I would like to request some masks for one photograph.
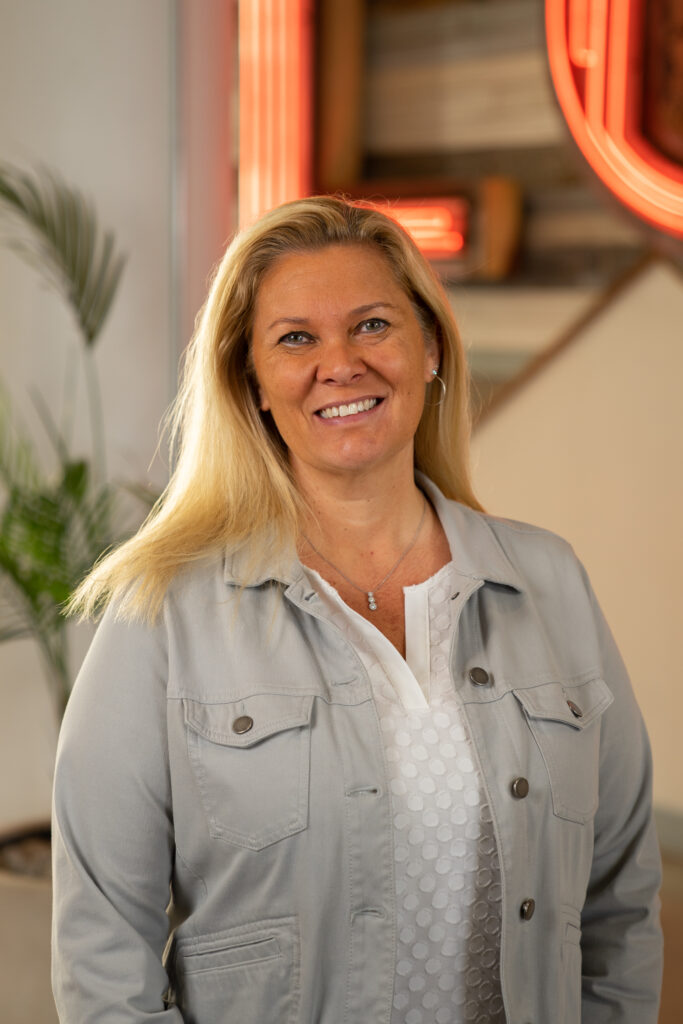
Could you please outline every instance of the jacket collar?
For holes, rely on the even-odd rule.
[[[438,515],[448,540],[454,564],[458,572],[473,579],[503,585],[520,592],[524,590],[523,581],[516,569],[510,561],[492,527],[492,518],[485,514],[474,510],[456,501],[447,499],[435,484],[422,473],[416,473],[416,480],[420,487],[430,499]]]
[[[445,498],[437,486],[423,474],[417,472],[416,480],[435,508],[447,537],[456,569],[462,575],[478,580],[499,584],[520,592],[524,589],[521,578],[507,556],[492,527],[490,517],[457,502]],[[300,581],[303,576],[303,570],[295,551],[291,548],[270,559],[266,556],[255,564],[252,553],[246,548],[226,553],[224,563],[224,580],[227,584],[248,587],[257,587],[272,581],[290,585]],[[267,538],[263,547],[266,552],[270,546]]]
[[[294,549],[290,547],[268,558],[267,551],[273,547],[270,538],[265,537],[260,545],[264,554],[255,558],[251,550],[246,546],[233,551],[226,551],[224,563],[224,579],[225,583],[242,587],[257,587],[272,581],[290,585],[303,577],[303,569]]]

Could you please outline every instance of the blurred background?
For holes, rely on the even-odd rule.
[[[49,987],[49,819],[52,764],[63,701],[91,636],[90,627],[65,627],[57,611],[76,577],[102,548],[134,529],[168,478],[159,424],[175,392],[178,366],[213,267],[236,229],[280,201],[323,190],[378,202],[409,228],[442,276],[463,334],[473,373],[475,490],[489,512],[547,526],[568,538],[586,565],[630,671],[654,747],[657,820],[666,866],[663,913],[668,947],[662,1024],[680,1020],[683,995],[674,967],[683,955],[683,787],[679,732],[683,708],[677,645],[681,629],[683,470],[683,3],[678,0],[547,0],[59,0],[0,0],[0,828],[0,986],[5,1024],[55,1022]]]

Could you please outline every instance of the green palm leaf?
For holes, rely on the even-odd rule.
[[[2,489],[10,491],[13,487],[31,488],[36,487],[42,476],[33,445],[28,437],[12,419],[12,413],[8,397],[4,388],[0,385],[0,482]]]
[[[0,205],[20,224],[23,231],[15,241],[14,247],[27,261],[43,270],[62,293],[74,311],[79,326],[88,347],[94,343],[102,328],[116,292],[126,259],[116,251],[112,232],[100,230],[93,208],[80,192],[62,181],[52,172],[45,170],[35,173],[28,173],[7,165],[0,165]]]
[[[112,232],[100,230],[92,205],[79,192],[48,170],[28,173],[0,163],[0,223],[9,226],[2,236],[20,256],[50,281],[71,306],[84,344],[83,361],[91,420],[93,459],[76,458],[70,453],[68,439],[55,422],[47,402],[39,395],[34,395],[35,409],[55,452],[56,472],[44,470],[29,434],[11,409],[7,393],[0,387],[0,642],[30,636],[39,644],[60,711],[64,708],[70,688],[66,624],[62,611],[65,601],[98,557],[125,534],[117,499],[118,488],[106,481],[104,430],[94,348],[120,282],[125,258],[117,251]]]
[[[35,628],[35,620],[29,605],[21,591],[12,580],[10,575],[3,572],[0,576],[0,642],[27,637],[33,637]]]

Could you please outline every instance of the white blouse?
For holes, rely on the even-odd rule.
[[[500,986],[501,889],[499,863],[492,823],[473,749],[453,689],[449,671],[450,644],[461,603],[453,582],[453,566],[451,562],[425,582],[405,588],[406,660],[377,628],[343,602],[336,590],[312,569],[305,569],[321,599],[328,619],[340,629],[357,652],[369,674],[381,725],[392,801],[397,912],[397,955],[391,1024],[497,1024],[505,1021]]]

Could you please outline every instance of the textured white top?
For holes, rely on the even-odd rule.
[[[405,589],[406,660],[380,631],[342,601],[335,589],[313,570],[306,570],[325,607],[326,614],[354,647],[369,674],[382,729],[393,809],[397,912],[397,956],[391,1024],[497,1024],[504,1021],[499,975],[501,911],[500,869],[489,808],[485,802],[481,778],[449,676],[449,650],[459,606],[453,579],[453,566],[451,562],[427,581]]]

